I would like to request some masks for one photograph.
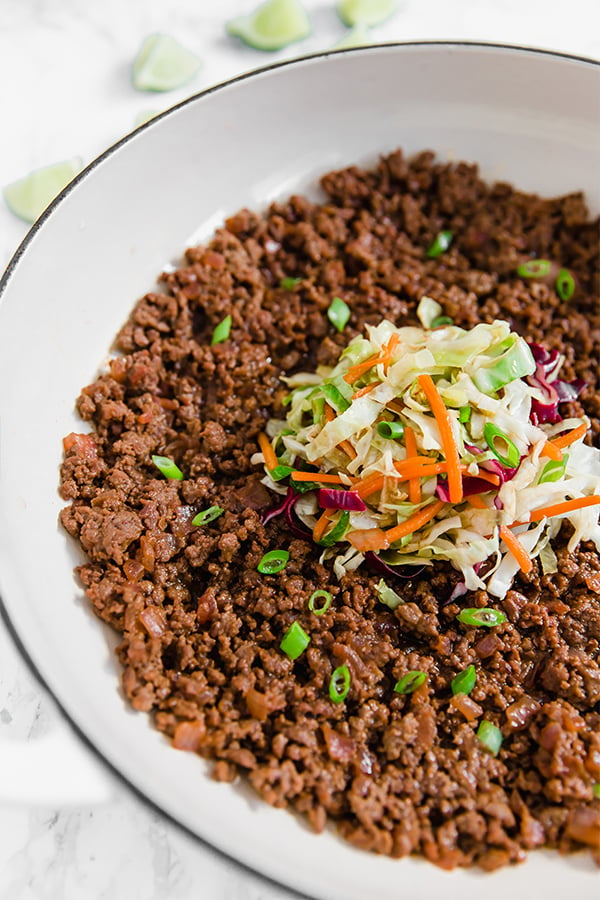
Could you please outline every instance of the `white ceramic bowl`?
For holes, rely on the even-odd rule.
[[[57,491],[62,436],[83,427],[73,413],[74,399],[106,360],[113,337],[139,295],[150,288],[164,263],[180,254],[192,235],[205,239],[223,218],[244,205],[259,209],[290,191],[315,193],[317,174],[348,163],[374,161],[380,153],[402,146],[408,153],[430,147],[443,158],[479,161],[484,176],[550,195],[585,188],[592,208],[599,209],[600,67],[593,62],[516,48],[443,43],[384,46],[309,58],[259,71],[194,97],[118,143],[80,175],[30,232],[0,284],[0,589],[6,615],[31,663],[82,735],[139,792],[188,829],[249,866],[314,897],[345,900],[458,897],[499,900],[541,889],[546,898],[593,897],[597,886],[589,859],[534,852],[525,865],[486,876],[474,871],[445,873],[420,860],[393,861],[356,851],[329,833],[317,837],[293,816],[260,803],[244,787],[215,784],[199,757],[174,751],[143,714],[133,713],[123,702],[113,653],[114,639],[92,616],[71,573],[79,552],[56,524],[61,503]]]

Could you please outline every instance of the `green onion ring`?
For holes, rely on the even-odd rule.
[[[328,610],[332,601],[332,594],[325,590],[320,589],[313,592],[308,601],[308,609],[315,615],[320,616],[325,614]],[[315,606],[315,601],[320,600],[321,599],[325,600],[323,604],[319,606]]]
[[[257,571],[262,574],[276,574],[284,569],[289,559],[289,551],[283,550],[273,550],[264,554],[257,567]]]
[[[495,725],[487,720],[482,720],[476,732],[478,738],[483,745],[496,757],[503,743],[503,737],[499,728]]]
[[[562,460],[551,460],[547,462],[543,469],[538,481],[538,484],[555,482],[563,478],[569,458],[568,454],[565,454]]]
[[[336,296],[333,299],[327,311],[327,315],[329,320],[339,332],[343,331],[350,318],[351,312],[349,306],[341,298]]]
[[[209,523],[219,517],[224,512],[224,508],[217,505],[213,505],[205,510],[198,513],[192,520],[192,525],[197,526],[201,526]]]
[[[574,278],[567,269],[561,268],[558,274],[555,285],[557,294],[562,300],[567,301],[573,296],[576,287]]]
[[[401,438],[404,434],[404,426],[402,422],[390,421],[383,421],[378,423],[377,427],[377,431],[380,436],[385,439],[394,440]]]
[[[167,457],[158,455],[153,455],[151,458],[153,463],[159,470],[165,478],[176,480],[183,480],[184,477],[182,472],[173,460]]]
[[[472,690],[476,682],[476,673],[475,666],[471,664],[466,669],[459,673],[452,679],[451,688],[453,695],[460,694],[468,695]]]
[[[288,629],[280,643],[280,649],[292,660],[297,659],[304,651],[308,646],[311,640],[309,636],[298,622],[294,621]]]
[[[489,448],[499,461],[507,468],[517,468],[520,463],[520,452],[514,443],[496,426],[493,423],[489,422],[484,425],[484,438]],[[506,456],[499,452],[496,446],[496,441],[503,441],[506,446]]]
[[[335,669],[331,676],[329,684],[329,696],[333,703],[342,703],[346,698],[350,690],[351,678],[350,672],[347,665],[343,664]]]
[[[532,259],[518,266],[516,272],[520,277],[529,278],[539,278],[547,276],[551,269],[552,264],[550,260],[544,259]]]
[[[483,608],[465,608],[457,615],[457,619],[462,623],[474,627],[484,626],[487,627],[494,627],[506,622],[506,616],[501,610],[485,607]]]
[[[413,670],[404,675],[394,686],[394,692],[401,694],[408,694],[412,693],[425,683],[427,677],[426,673],[419,670]]]

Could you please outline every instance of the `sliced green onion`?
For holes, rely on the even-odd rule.
[[[400,439],[404,434],[404,426],[402,422],[391,421],[383,421],[377,424],[377,428],[378,434],[385,439]]]
[[[341,413],[342,412],[349,408],[350,404],[335,385],[331,384],[324,384],[321,389],[328,403],[333,406],[336,411]]]
[[[167,457],[157,455],[153,455],[151,458],[153,463],[166,478],[177,480],[183,480],[184,476],[182,472],[173,460]]]
[[[155,34],[147,37],[144,41],[137,55],[132,68],[132,82],[134,89],[142,91],[163,92],[175,89],[190,81],[197,73],[201,65],[200,59],[171,36],[163,34]]]
[[[270,470],[269,469],[269,474],[273,481],[277,482],[289,476],[295,470],[291,467],[283,465],[279,465]]]
[[[485,608],[465,608],[456,616],[461,623],[475,627],[483,626],[488,627],[498,626],[506,621],[506,615],[501,611],[496,609],[484,607]]]
[[[378,583],[375,588],[379,601],[393,610],[405,602],[393,589],[388,586],[382,578]]]
[[[434,319],[431,323],[431,329],[435,329],[442,326],[448,325],[452,325],[453,321],[451,317],[445,316],[439,316]]]
[[[459,411],[459,423],[465,424],[469,422],[471,418],[472,410],[471,406],[462,406]]]
[[[495,725],[487,720],[482,720],[476,732],[477,736],[482,744],[495,756],[497,755],[503,742],[503,737],[499,728]]]
[[[318,540],[319,545],[327,547],[331,546],[344,537],[349,525],[350,513],[347,511],[343,511],[338,521],[331,531],[323,536],[319,542]]]
[[[598,782],[593,784],[592,791],[594,798],[600,799],[600,782]]]
[[[339,0],[337,7],[338,14],[344,23],[350,27],[359,25],[367,27],[374,27],[382,23],[394,14],[398,7],[398,0]]]
[[[273,51],[281,49],[308,36],[311,31],[310,19],[299,0],[266,0],[251,13],[237,17],[227,22],[227,32],[231,35],[239,38],[250,47],[264,51]]]
[[[427,251],[427,258],[436,258],[443,254],[449,247],[453,238],[453,232],[449,230],[443,230],[438,233]]]
[[[211,341],[211,346],[212,346],[225,341],[229,338],[232,321],[232,315],[227,315],[214,329]]]
[[[214,505],[197,514],[192,520],[192,525],[197,526],[201,526],[211,522],[223,514],[224,508],[217,505]]]
[[[347,665],[343,664],[335,669],[331,676],[329,684],[329,696],[333,703],[342,703],[346,698],[349,692],[351,680],[350,672]]]
[[[562,268],[559,271],[556,281],[556,292],[561,299],[566,301],[572,298],[575,291],[575,281],[570,272],[566,269]]]
[[[476,671],[474,665],[470,665],[464,670],[458,674],[452,679],[451,688],[453,694],[464,694],[468,695],[472,690],[476,682]]]
[[[59,193],[81,170],[82,162],[79,158],[58,163],[35,170],[26,176],[6,186],[3,190],[3,195],[7,206],[13,214],[29,224],[33,223]]]
[[[308,601],[308,607],[311,612],[318,616],[325,614],[328,610],[332,601],[332,594],[325,590],[320,589],[313,592]],[[315,604],[318,600],[323,600],[323,604],[316,606]]]
[[[293,484],[295,490],[299,493],[308,493],[318,489],[323,485],[315,482],[301,481],[294,481]]]
[[[275,574],[284,569],[289,559],[289,551],[283,550],[274,550],[264,554],[257,567],[257,571],[263,574]]]
[[[299,277],[284,277],[280,282],[280,287],[288,291],[292,291],[303,279]]]
[[[335,296],[327,310],[327,315],[329,320],[339,332],[343,331],[350,318],[351,312],[349,306],[340,298]]]
[[[546,259],[532,259],[518,266],[516,272],[520,277],[529,278],[540,278],[548,275],[551,269],[551,261]]]
[[[298,622],[294,621],[287,631],[280,643],[280,648],[291,660],[295,660],[302,654],[309,644],[311,639]]]
[[[547,462],[543,469],[537,484],[556,482],[563,478],[565,473],[567,463],[569,458],[568,454],[565,454],[562,460],[558,461],[554,460]]]
[[[499,461],[507,468],[515,468],[519,466],[520,462],[520,452],[516,446],[504,432],[492,423],[488,421],[484,427],[484,438],[489,448]],[[497,442],[503,442],[506,448],[505,452],[498,451]]]
[[[418,670],[414,670],[409,672],[400,679],[394,686],[394,692],[401,694],[408,694],[412,693],[425,683],[427,677],[426,673]]]
[[[313,402],[313,424],[319,424],[322,420],[324,416],[325,402],[325,398],[321,396],[314,399]]]

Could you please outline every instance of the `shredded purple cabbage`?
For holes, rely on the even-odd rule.
[[[561,421],[562,417],[558,409],[559,403],[576,399],[587,384],[581,378],[570,382],[554,377],[561,363],[560,355],[556,347],[549,351],[537,343],[528,343],[536,364],[536,370],[534,374],[526,378],[530,385],[539,389],[547,399],[543,402],[533,398],[530,419],[535,426],[544,423],[554,424]]]
[[[462,480],[463,490],[463,496],[469,496],[478,494],[495,489],[495,486],[484,480],[475,476],[463,476]],[[447,480],[438,480],[436,488],[436,493],[440,500],[446,502],[450,502],[449,490]]]
[[[286,496],[276,505],[261,515],[261,521],[263,525],[278,516],[284,515],[287,524],[289,529],[294,536],[300,539],[312,541],[312,535],[309,529],[302,525],[293,514],[293,509],[295,504],[302,495],[293,488],[293,486],[289,486]]]
[[[377,574],[384,575],[393,576],[408,580],[424,572],[425,566],[416,567],[410,566],[403,566],[393,567],[384,562],[377,554],[372,551],[367,551],[364,556],[365,562],[371,571]]]
[[[368,508],[356,491],[351,490],[319,489],[319,504],[322,508],[331,509],[336,509],[361,512]]]

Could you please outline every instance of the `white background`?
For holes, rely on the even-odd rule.
[[[0,188],[40,166],[79,156],[86,163],[133,128],[139,114],[163,110],[190,95],[234,75],[277,60],[332,47],[346,32],[335,12],[335,0],[304,0],[314,24],[310,38],[274,55],[246,49],[226,35],[223,24],[231,16],[252,10],[256,0],[0,0]],[[93,808],[0,808],[0,900],[237,900],[283,900],[294,895],[245,871],[189,837],[140,802],[118,783],[111,803]],[[398,15],[371,33],[373,41],[433,39],[468,39],[527,45],[600,58],[600,3],[592,0],[401,0]],[[57,726],[58,713],[29,673],[0,624],[0,735],[30,740]],[[172,33],[203,59],[203,67],[193,82],[168,94],[140,94],[131,87],[129,67],[144,37],[153,32]],[[28,229],[0,202],[0,271],[4,268]]]

